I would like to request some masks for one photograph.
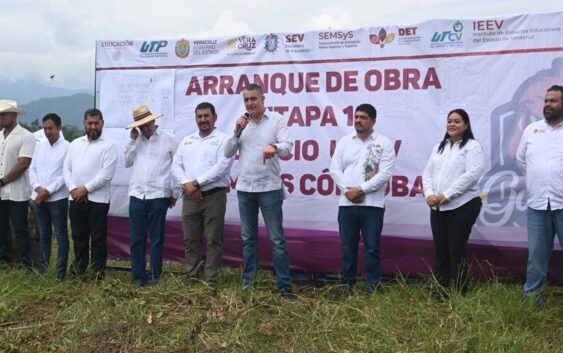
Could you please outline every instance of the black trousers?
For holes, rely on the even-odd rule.
[[[431,210],[430,219],[435,251],[435,275],[438,281],[441,285],[446,287],[453,283],[458,290],[465,291],[467,287],[467,272],[466,247],[472,228],[475,223],[481,209],[482,203],[480,198],[476,197],[454,210],[442,211]]]
[[[75,259],[71,269],[71,273],[76,274],[84,274],[91,262],[91,269],[96,273],[103,273],[105,269],[107,260],[107,246],[106,242],[107,234],[107,216],[109,209],[109,203],[100,203],[89,201],[85,203],[79,203],[71,201],[69,205],[69,218],[70,218]],[[91,261],[90,258],[90,242],[91,244]]]

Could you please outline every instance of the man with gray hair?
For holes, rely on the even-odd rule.
[[[258,268],[258,212],[262,213],[272,248],[273,262],[276,278],[277,289],[285,299],[296,299],[291,289],[291,281],[289,267],[289,258],[283,228],[283,218],[282,205],[284,197],[284,191],[280,174],[281,170],[279,158],[289,155],[293,143],[289,138],[286,119],[278,113],[266,111],[264,93],[261,87],[255,84],[250,84],[243,89],[243,100],[247,112],[236,121],[234,134],[227,142],[225,149],[225,156],[231,158],[239,151],[239,173],[236,187],[242,230],[244,267],[242,282],[245,287],[254,286]]]

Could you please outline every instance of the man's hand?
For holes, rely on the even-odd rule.
[[[346,198],[350,201],[356,204],[362,203],[365,199],[365,194],[362,192],[360,187],[348,187],[346,192],[345,193]]]
[[[440,206],[448,201],[448,200],[443,193],[440,193],[436,198],[436,206]]]
[[[236,120],[235,126],[234,133],[237,134],[243,129],[245,128],[248,123],[248,119],[245,115],[242,116]]]
[[[171,209],[175,206],[177,199],[173,197],[169,197],[168,202],[168,208]]]
[[[132,140],[136,140],[139,136],[139,132],[136,128],[132,128],[130,133],[130,137]]]
[[[192,182],[188,182],[183,184],[182,188],[184,192],[187,196],[191,196],[198,191],[199,191],[199,188],[195,186]]]
[[[35,201],[36,204],[40,204],[42,203],[49,197],[50,193],[48,190],[39,186],[40,187],[35,188],[35,190],[37,194]]]
[[[429,207],[432,207],[437,206],[437,201],[436,203],[437,197],[436,195],[430,195],[426,198],[426,202]]]
[[[277,149],[277,148],[275,145],[271,144],[267,145],[266,145],[263,150],[263,162],[264,164],[266,160],[272,158],[276,155]]]
[[[70,191],[71,196],[75,202],[80,203],[85,203],[87,202],[87,198],[88,190],[84,187],[86,186],[81,186],[79,187],[74,189]]]

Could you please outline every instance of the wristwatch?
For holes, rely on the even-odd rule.
[[[360,186],[358,189],[358,194],[361,196],[365,196],[365,193],[361,188]]]
[[[0,181],[0,187],[2,187],[6,185],[6,184],[3,180],[3,178],[1,178]]]
[[[196,178],[195,180],[190,183],[194,186],[194,187],[199,188],[199,186],[200,186],[198,181],[197,180]]]

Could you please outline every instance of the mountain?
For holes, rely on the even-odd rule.
[[[41,119],[48,113],[55,113],[60,116],[64,125],[71,125],[82,128],[83,117],[85,110],[94,107],[94,96],[90,94],[81,93],[68,96],[49,98],[44,98],[32,101],[26,104],[18,104],[26,109],[28,115],[23,115],[17,118],[20,121],[29,124],[37,118],[41,124]]]
[[[37,81],[33,81],[21,80],[12,82],[5,80],[0,80],[0,99],[11,99],[17,101],[19,106],[43,98],[48,98],[68,96],[80,93],[92,94],[94,90],[82,89],[69,89],[51,86],[52,85],[45,85]]]

